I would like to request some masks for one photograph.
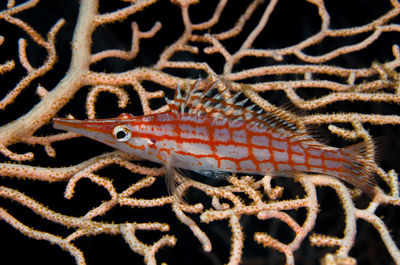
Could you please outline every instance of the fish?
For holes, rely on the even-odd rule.
[[[243,95],[243,91],[231,91],[227,85],[224,90],[218,89],[218,80],[213,82],[200,79],[183,91],[178,83],[174,99],[165,98],[169,108],[167,112],[138,116],[124,113],[115,118],[78,120],[58,117],[53,119],[53,128],[69,131],[85,136],[137,157],[161,164],[165,167],[168,183],[174,183],[174,178],[181,175],[182,170],[194,171],[207,178],[225,178],[230,174],[245,173],[243,174],[295,177],[300,173],[314,173],[332,176],[358,188],[372,198],[376,193],[376,182],[372,173],[375,158],[368,148],[369,142],[365,141],[341,148],[332,147],[322,143],[305,131],[298,128],[299,117],[292,119],[285,117],[279,108],[275,111],[266,112],[255,104],[249,105],[249,98]],[[174,190],[173,184],[168,184],[170,192]]]

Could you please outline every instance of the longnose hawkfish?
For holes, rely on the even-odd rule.
[[[175,176],[182,169],[194,171],[206,177],[218,178],[230,173],[241,173],[257,175],[276,175],[294,177],[298,173],[319,173],[336,177],[360,189],[372,198],[377,190],[372,171],[374,156],[367,153],[367,142],[362,142],[342,148],[335,148],[320,143],[304,132],[297,129],[295,123],[280,117],[279,111],[265,113],[261,108],[255,112],[254,105],[246,106],[248,98],[243,99],[242,92],[228,93],[229,87],[219,92],[217,82],[198,80],[183,93],[178,84],[174,100],[166,99],[170,111],[150,115],[136,116],[125,113],[115,118],[78,120],[62,118],[53,118],[54,128],[75,132],[141,158],[162,164],[166,167],[166,176]],[[200,82],[208,82],[202,89],[200,89]]]

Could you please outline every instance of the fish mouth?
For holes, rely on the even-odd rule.
[[[92,138],[93,134],[105,134],[107,135],[112,134],[112,130],[115,125],[115,121],[109,119],[105,120],[99,119],[95,119],[79,120],[64,118],[53,118],[53,128],[61,130],[69,131],[73,132]]]

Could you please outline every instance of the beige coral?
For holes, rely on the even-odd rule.
[[[111,57],[123,61],[135,60],[141,53],[145,42],[155,39],[167,25],[155,20],[146,31],[137,16],[160,4],[157,0],[125,1],[124,7],[107,13],[99,13],[99,2],[95,0],[81,0],[71,46],[70,68],[52,89],[36,83],[53,69],[59,56],[54,43],[66,24],[62,18],[50,27],[45,37],[18,15],[36,9],[39,2],[31,0],[18,4],[10,0],[0,14],[2,22],[12,25],[25,33],[14,45],[18,48],[14,58],[0,62],[0,75],[5,77],[20,67],[25,72],[0,102],[0,110],[7,111],[32,85],[39,96],[38,102],[28,113],[23,113],[15,120],[0,126],[0,153],[4,156],[0,167],[0,174],[19,184],[22,179],[35,180],[44,183],[65,182],[64,199],[73,200],[77,189],[86,180],[107,194],[107,199],[99,202],[80,217],[70,216],[54,210],[14,187],[0,186],[0,196],[17,203],[49,221],[69,229],[67,235],[53,234],[25,224],[23,218],[18,219],[7,208],[0,208],[0,218],[18,231],[31,238],[47,241],[70,253],[78,264],[86,264],[85,253],[73,243],[83,237],[93,237],[101,234],[120,235],[132,251],[142,256],[146,264],[157,264],[156,256],[160,248],[168,246],[174,248],[181,239],[173,235],[170,223],[150,218],[145,222],[136,222],[135,216],[125,222],[96,221],[116,208],[161,210],[168,207],[184,229],[189,231],[207,253],[213,250],[213,242],[205,227],[222,222],[230,228],[231,246],[228,264],[239,264],[242,260],[246,240],[252,240],[266,248],[277,250],[285,256],[286,264],[295,264],[294,252],[300,248],[307,236],[312,245],[320,247],[336,247],[336,252],[323,256],[321,264],[356,264],[355,258],[349,256],[357,235],[357,220],[368,222],[374,227],[395,263],[400,265],[400,251],[387,226],[376,212],[379,206],[391,205],[398,207],[400,203],[398,175],[394,170],[387,170],[374,163],[373,167],[382,185],[374,199],[369,200],[364,208],[357,205],[360,192],[327,175],[298,174],[295,179],[302,193],[287,197],[286,191],[297,185],[293,182],[287,186],[273,183],[275,176],[229,176],[227,186],[215,187],[184,177],[178,179],[177,194],[154,194],[149,191],[162,181],[164,171],[163,167],[145,166],[139,158],[117,151],[95,155],[71,166],[40,167],[40,150],[29,145],[40,145],[53,162],[66,149],[55,147],[79,136],[73,133],[38,134],[70,103],[77,92],[89,87],[89,91],[78,108],[90,119],[98,116],[97,103],[101,93],[115,94],[120,109],[140,105],[143,115],[168,111],[165,103],[154,107],[152,101],[162,99],[168,91],[175,90],[179,83],[185,88],[198,78],[193,75],[206,74],[211,81],[222,79],[220,86],[229,85],[233,91],[240,91],[266,112],[271,111],[292,122],[303,132],[311,125],[327,125],[330,132],[343,140],[363,140],[369,142],[375,137],[369,130],[369,126],[400,125],[400,116],[396,113],[365,113],[361,111],[319,112],[321,108],[341,102],[351,103],[400,104],[400,77],[397,70],[400,65],[400,51],[396,44],[392,45],[391,59],[383,62],[372,61],[362,67],[352,68],[331,62],[369,48],[387,33],[400,33],[400,26],[391,21],[399,17],[400,5],[396,0],[389,1],[390,8],[383,14],[362,25],[336,28],[331,25],[331,16],[323,0],[309,0],[304,3],[312,6],[320,21],[319,30],[295,44],[279,48],[259,47],[258,39],[262,37],[282,2],[277,0],[265,1],[255,0],[241,7],[241,12],[236,14],[235,22],[222,30],[217,27],[234,1],[222,0],[209,7],[210,13],[201,17],[201,22],[192,22],[193,12],[203,1],[172,1],[174,10],[179,12],[183,28],[179,36],[160,53],[154,65],[135,67],[122,72],[100,72],[92,69]],[[321,202],[317,192],[322,187],[328,187],[334,191],[344,213],[345,225],[342,236],[314,233]],[[99,28],[129,20],[131,29],[127,35],[132,36],[128,51],[114,49],[92,52],[94,31]],[[248,236],[242,221],[246,216],[251,216],[263,222],[274,219],[284,224],[296,235],[286,244],[262,229]],[[353,38],[353,42],[318,54],[308,54],[309,50],[324,41]],[[115,184],[117,176],[111,177],[101,171],[114,166],[133,176],[128,186],[122,189]],[[281,91],[296,108],[308,111],[303,114],[287,107],[280,107],[266,97],[264,92]],[[32,65],[27,51],[32,42],[47,52],[40,67]],[[160,231],[161,235],[151,243],[145,243],[137,233],[151,230]],[[204,201],[175,200],[197,192],[202,193]],[[301,89],[327,92],[308,99],[301,96]],[[304,210],[306,214],[304,221],[292,216],[290,212]],[[13,144],[29,144],[28,151],[16,152]],[[219,68],[207,60],[209,55],[222,59]],[[262,60],[257,66],[243,64],[247,59]],[[0,50],[8,39],[0,35]],[[367,152],[375,156],[375,148],[369,144]],[[138,95],[138,102],[132,102],[132,91]],[[230,43],[241,39],[235,50]],[[296,58],[295,63],[290,63],[284,58]],[[191,75],[180,74],[191,69]],[[205,59],[195,61],[196,55]]]

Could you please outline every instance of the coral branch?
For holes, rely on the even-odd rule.
[[[159,260],[173,264],[189,260],[194,264],[241,264],[257,255],[257,262],[294,264],[298,261],[314,265],[321,256],[320,248],[331,247],[320,260],[320,264],[352,264],[368,262],[372,264],[400,264],[399,233],[396,216],[400,203],[398,152],[399,148],[400,61],[399,34],[400,3],[396,0],[378,1],[333,1],[315,0],[293,1],[261,0],[241,1],[223,0],[207,2],[200,0],[125,0],[120,2],[91,0],[67,1],[54,8],[54,1],[27,0],[20,2],[9,0],[0,11],[0,76],[2,83],[0,106],[2,121],[0,128],[1,179],[0,196],[3,200],[0,210],[0,218],[13,229],[30,238],[55,244],[72,256],[76,264],[111,263],[103,256],[115,253],[123,261],[159,265]],[[316,144],[322,138],[332,138],[330,150],[351,145],[358,141],[365,143],[361,154],[354,157],[355,167],[366,161],[376,183],[374,198],[370,198],[355,188],[330,175],[318,175],[311,172],[264,172],[264,176],[244,176],[231,171],[229,177],[215,179],[178,169],[176,189],[169,194],[164,180],[165,168],[128,153],[112,151],[100,143],[89,141],[75,133],[57,131],[50,126],[54,117],[109,118],[124,112],[148,115],[169,111],[168,99],[172,99],[177,86],[186,91],[199,77],[215,83],[220,91],[227,89],[223,99],[229,101],[235,92],[246,108],[267,113],[271,125],[287,125],[300,139]],[[387,157],[382,158],[381,135],[388,135]],[[28,256],[23,262],[24,255],[14,255],[15,263],[36,263]],[[118,237],[126,249],[108,240],[108,236]],[[7,255],[13,245],[7,243],[0,260]],[[386,255],[373,255],[378,248],[387,249]],[[320,137],[320,127],[328,129],[328,137]],[[103,250],[86,250],[100,244]],[[120,257],[124,251],[136,253]],[[76,8],[76,21],[70,18]],[[52,250],[42,252],[49,258]],[[199,84],[198,90],[204,90],[204,84]],[[29,214],[40,218],[30,220]],[[30,212],[26,217],[20,210]],[[3,238],[5,243],[15,239]]]

